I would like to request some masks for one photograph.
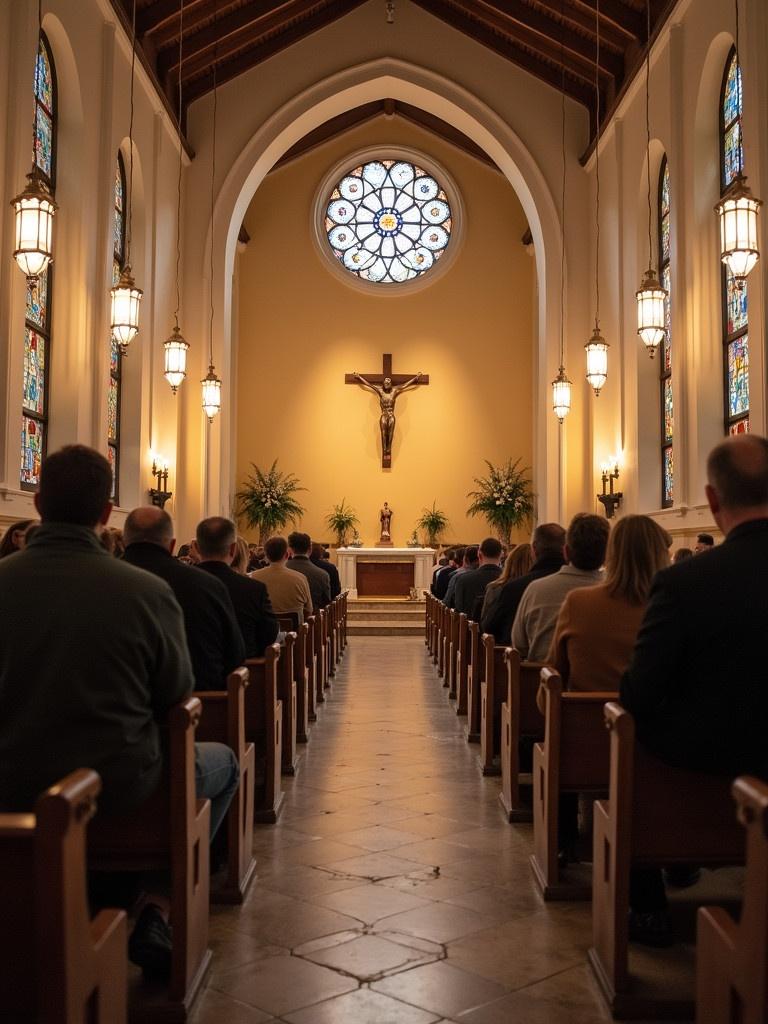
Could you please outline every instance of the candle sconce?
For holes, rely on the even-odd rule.
[[[150,488],[149,493],[152,504],[162,509],[168,500],[172,497],[172,493],[168,489],[168,462],[156,456],[153,460],[151,472],[153,477],[156,481],[156,487]]]
[[[623,496],[622,492],[614,490],[614,481],[619,479],[619,469],[617,457],[612,457],[610,463],[601,465],[602,493],[597,495],[598,500],[603,504],[606,514],[606,518],[610,519],[614,517],[616,510],[621,504]]]

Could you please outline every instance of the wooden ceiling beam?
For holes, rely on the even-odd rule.
[[[645,17],[643,13],[627,7],[619,0],[600,0],[600,16],[601,22],[608,22],[615,28],[623,32],[629,40],[644,42],[646,33]],[[593,29],[597,4],[597,0],[573,0],[574,4],[592,13],[593,18]]]
[[[555,17],[561,25],[566,23],[588,33],[591,39],[595,38],[595,17],[584,9],[573,5],[573,0],[535,0],[539,7],[543,7]],[[615,51],[624,54],[628,38],[624,32],[615,28],[611,22],[605,22],[601,28],[601,41]]]
[[[155,0],[137,11],[136,21],[137,35],[141,38],[153,34],[170,25],[178,39],[178,31],[180,0]],[[185,20],[210,4],[210,0],[184,0],[184,14]]]

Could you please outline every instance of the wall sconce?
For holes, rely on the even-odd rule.
[[[149,489],[149,493],[152,504],[163,509],[166,503],[172,496],[172,492],[168,491],[168,464],[166,460],[158,456],[154,456],[151,470],[153,478],[155,478],[157,486]]]
[[[616,509],[620,506],[623,497],[622,492],[614,492],[614,481],[619,479],[618,457],[612,456],[609,462],[601,464],[602,494],[597,495],[598,500],[605,506],[606,518],[610,519],[614,517]]]

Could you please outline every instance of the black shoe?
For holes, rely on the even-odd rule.
[[[142,911],[135,925],[128,944],[128,953],[130,961],[141,968],[145,976],[167,981],[171,974],[172,952],[172,931],[156,904],[147,904]]]
[[[640,913],[630,910],[629,921],[629,941],[656,948],[668,948],[674,944],[674,936],[667,910],[644,912]]]
[[[671,887],[678,889],[685,889],[694,886],[700,880],[701,874],[700,868],[687,865],[677,865],[664,869],[664,875],[665,883]]]

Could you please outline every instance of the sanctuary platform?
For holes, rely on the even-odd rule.
[[[342,588],[348,590],[350,599],[354,600],[360,597],[408,597],[412,588],[416,588],[420,593],[430,585],[435,552],[432,548],[362,547],[347,547],[337,549],[337,562]]]

